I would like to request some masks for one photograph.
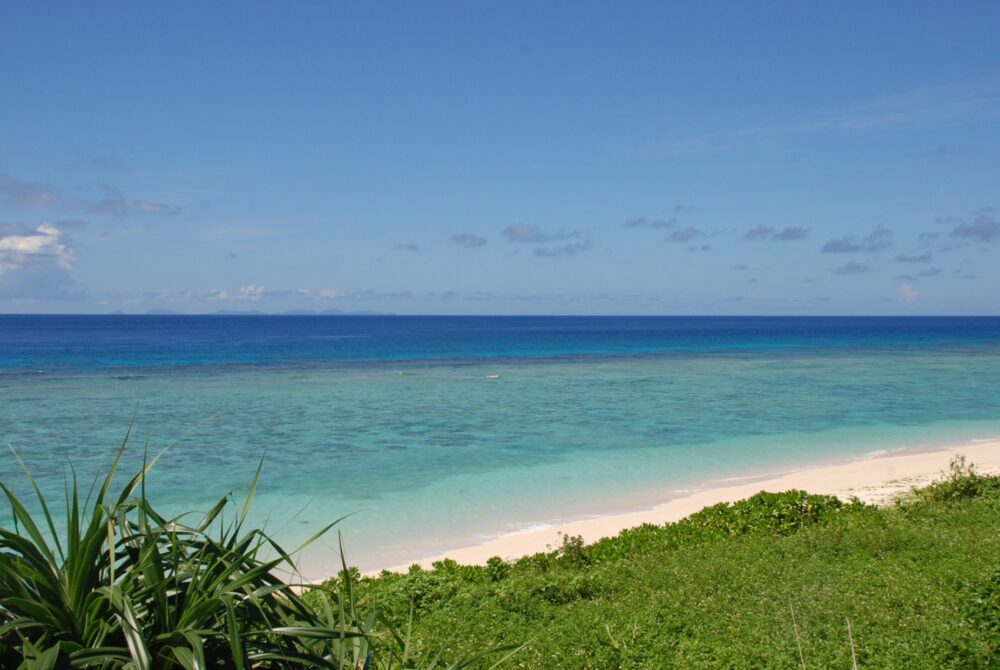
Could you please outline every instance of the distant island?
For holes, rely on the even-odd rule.
[[[270,313],[257,310],[219,310],[208,313],[189,313],[160,308],[156,308],[140,313],[131,313],[119,310],[107,313],[113,316],[336,316],[394,316],[392,312],[381,312],[368,310],[350,311],[335,309],[318,310],[301,309]]]

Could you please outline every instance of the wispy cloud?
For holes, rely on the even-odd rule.
[[[80,163],[93,167],[116,172],[120,172],[124,170],[124,163],[119,157],[113,154],[93,152],[81,152],[74,153],[75,159]]]
[[[935,161],[943,161],[961,156],[963,152],[961,148],[950,145],[940,145],[928,152],[928,156]]]
[[[462,248],[470,249],[482,247],[487,244],[487,238],[478,235],[462,232],[464,233],[457,233],[450,236],[450,241]]]
[[[182,212],[179,207],[164,203],[160,203],[137,200],[133,202],[134,212],[138,214],[159,215],[173,215]]]
[[[658,155],[680,155],[734,150],[752,142],[781,136],[803,134],[858,133],[884,131],[978,121],[989,121],[1000,118],[1000,78],[970,79],[934,84],[890,93],[869,99],[820,109],[773,123],[740,126],[643,144],[640,149],[643,153]]]
[[[743,239],[750,241],[757,241],[769,239],[775,231],[773,227],[761,225],[757,225],[746,232]]]
[[[555,241],[560,241],[580,237],[581,233],[578,231],[562,232],[564,231],[546,232],[536,224],[530,224],[518,223],[509,225],[500,232],[509,242],[532,244],[545,243]]]
[[[777,241],[795,241],[805,239],[808,235],[810,228],[793,226],[784,228],[773,235],[771,239]]]
[[[139,200],[128,200],[122,191],[116,187],[106,184],[101,186],[101,196],[95,199],[91,198],[84,198],[62,199],[59,204],[61,209],[82,211],[88,214],[99,215],[128,216],[133,215],[175,215],[180,213],[180,208],[169,204]]]
[[[585,240],[583,241],[570,243],[556,247],[548,248],[543,247],[534,249],[533,253],[537,256],[544,257],[572,256],[591,249],[593,245],[591,240]]]
[[[681,204],[676,204],[667,210],[668,214],[665,216],[633,216],[626,219],[623,224],[624,228],[637,229],[646,229],[656,231],[664,231],[672,229],[676,226],[681,215],[691,212],[693,208],[689,206]]]
[[[956,238],[976,241],[987,242],[1000,238],[1000,221],[990,211],[985,211],[975,216],[971,222],[964,222],[960,223],[954,227],[951,233],[951,237]]]
[[[894,278],[901,280],[914,281],[918,279],[934,277],[942,275],[945,272],[939,268],[931,268],[918,272],[915,274],[910,274],[900,275]]]
[[[1000,79],[964,80],[920,87],[888,94],[864,102],[820,110],[797,120],[745,129],[746,134],[763,134],[820,131],[835,131],[842,132],[929,125],[978,119],[992,119],[1000,116]]]
[[[762,241],[766,240],[781,241],[795,241],[804,239],[808,236],[809,228],[794,226],[790,227],[786,227],[780,230],[770,226],[758,225],[746,232],[743,237],[748,241]]]
[[[501,233],[509,242],[521,244],[530,244],[537,245],[533,250],[533,254],[537,257],[550,257],[571,256],[593,249],[593,241],[581,231],[546,231],[536,224],[529,224],[519,223],[510,225],[504,228]],[[555,246],[540,246],[553,242],[566,242]]]
[[[401,243],[393,246],[393,250],[415,253],[420,252],[420,248],[418,245],[410,243]]]
[[[639,217],[631,217],[625,220],[623,227],[637,229],[664,230],[672,228],[677,222],[677,218],[650,218],[643,216]]]
[[[689,242],[693,240],[708,236],[707,232],[692,226],[689,226],[682,229],[673,231],[666,239],[670,242]]]
[[[37,182],[28,182],[6,174],[0,174],[0,203],[17,208],[38,208],[53,207],[59,204],[59,199],[54,189],[49,185]]]
[[[871,234],[859,239],[853,236],[847,236],[828,241],[820,250],[825,253],[848,253],[867,252],[872,253],[882,251],[892,245],[892,232],[884,226],[878,226]]]
[[[900,263],[932,263],[932,257],[930,253],[923,253],[925,254],[914,255],[898,254],[894,260]]]
[[[63,195],[62,191],[53,185],[37,182],[30,182],[8,174],[2,174],[0,178],[0,204],[19,209],[55,209],[93,215],[127,216],[132,215],[172,215],[180,213],[181,209],[174,205],[140,199],[128,199],[118,187],[107,184],[101,185],[97,192],[88,194],[82,197]]]
[[[870,270],[869,265],[855,262],[851,262],[833,269],[832,272],[838,275],[853,275],[866,273]]]
[[[921,232],[918,236],[918,243],[920,246],[925,248],[932,247],[936,241],[942,237],[941,233],[935,232]]]

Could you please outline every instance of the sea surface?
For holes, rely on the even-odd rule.
[[[445,317],[382,316],[0,316],[0,439],[23,459],[45,490],[59,501],[70,462],[85,480],[106,464],[132,424],[125,470],[132,473],[147,452],[166,450],[148,485],[155,503],[173,512],[204,510],[227,492],[241,499],[262,456],[265,463],[252,521],[265,524],[289,549],[338,516],[348,562],[369,571],[561,520],[640,509],[719,479],[756,475],[877,452],[1000,437],[1000,318]],[[302,567],[309,578],[335,573],[336,532],[305,553]],[[27,497],[28,487],[12,454],[0,458],[0,479]]]

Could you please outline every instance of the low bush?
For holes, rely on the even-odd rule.
[[[1000,478],[983,476],[978,473],[974,465],[968,463],[964,455],[958,455],[950,462],[948,471],[939,479],[925,487],[913,490],[911,498],[921,501],[942,502],[950,502],[970,499],[989,493],[995,493],[1000,492]],[[906,498],[901,499],[905,504]]]
[[[367,604],[397,619],[411,617],[414,643],[458,655],[487,645],[531,641],[514,660],[516,667],[586,669],[625,668],[802,668],[827,668],[983,669],[1000,667],[1000,482],[958,462],[947,475],[899,507],[880,508],[797,491],[762,493],[741,502],[711,506],[677,523],[639,526],[588,546],[570,536],[556,549],[511,561],[493,558],[484,566],[463,566],[444,560],[433,569],[361,579],[355,587]]]

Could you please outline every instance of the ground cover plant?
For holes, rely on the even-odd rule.
[[[894,507],[878,508],[798,491],[758,495],[742,502],[712,506],[676,524],[638,527],[587,547],[577,538],[565,538],[561,547],[508,563],[496,558],[484,566],[462,566],[448,560],[432,569],[360,579],[353,585],[363,606],[382,610],[390,620],[412,621],[414,645],[458,654],[487,645],[529,641],[511,663],[524,668],[995,668],[1000,667],[1000,478],[981,476],[958,460],[945,478],[898,501]],[[327,582],[333,594],[343,586],[343,577]]]
[[[359,611],[349,581],[339,590],[326,589],[307,606],[288,576],[296,574],[293,556],[261,530],[245,528],[245,521],[260,474],[260,468],[242,507],[226,495],[205,514],[167,518],[157,513],[146,495],[145,480],[152,461],[117,491],[112,483],[125,446],[124,442],[106,475],[83,495],[73,475],[67,484],[65,517],[60,525],[27,468],[24,472],[36,495],[34,514],[6,482],[0,482],[14,521],[11,528],[0,528],[0,668],[39,669],[90,668],[147,670],[222,668],[326,668],[340,670],[464,667],[482,657],[499,655],[507,649],[487,649],[448,666],[437,653],[415,654],[407,638],[396,631],[377,610]]]
[[[119,488],[112,484],[124,443],[106,476],[81,494],[72,475],[67,483],[65,515],[59,523],[27,472],[39,512],[31,512],[7,482],[0,482],[15,523],[0,530],[0,668],[334,668],[338,670],[459,667],[588,668],[1000,668],[1000,478],[981,476],[959,459],[939,482],[909,494],[889,509],[795,491],[759,494],[741,502],[711,506],[677,523],[636,528],[591,545],[569,536],[556,549],[510,562],[494,559],[484,566],[464,566],[445,560],[431,569],[367,578],[344,566],[339,575],[316,590],[293,588],[294,557],[264,532],[244,527],[257,479],[242,505],[227,495],[205,514],[166,518],[157,512],[145,493],[145,477],[156,458]]]

